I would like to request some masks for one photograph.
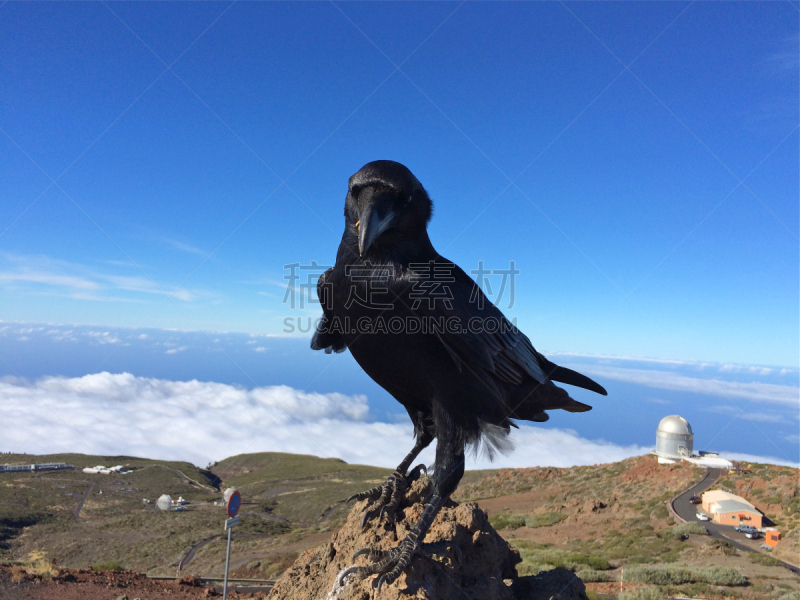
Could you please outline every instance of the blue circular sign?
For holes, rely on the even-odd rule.
[[[226,509],[227,513],[230,517],[235,517],[238,513],[241,503],[241,497],[239,492],[235,491],[230,497],[228,501]]]

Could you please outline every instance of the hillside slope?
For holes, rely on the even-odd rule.
[[[230,457],[204,470],[186,463],[134,458],[78,455],[5,455],[1,462],[16,463],[63,461],[76,465],[75,471],[0,473],[0,561],[42,556],[69,568],[114,563],[145,573],[173,575],[184,558],[184,573],[205,576],[220,576],[225,558],[224,509],[214,504],[227,486],[237,487],[243,495],[242,524],[235,529],[231,572],[238,577],[274,578],[290,566],[301,551],[324,544],[345,520],[349,508],[336,502],[384,480],[390,470],[311,456],[274,453],[258,453]],[[568,468],[541,467],[467,472],[453,500],[474,501],[489,514],[490,523],[521,552],[520,574],[532,574],[561,565],[577,572],[594,590],[619,591],[620,567],[727,567],[748,578],[747,587],[720,588],[690,574],[690,582],[667,588],[688,595],[776,598],[800,586],[800,580],[768,556],[743,553],[705,536],[703,529],[674,527],[665,501],[701,477],[701,471],[688,464],[658,465],[652,457],[642,456],[611,464]],[[797,470],[769,465],[745,465],[746,470],[717,484],[737,491],[762,509],[786,533],[775,555],[788,556],[797,552]],[[152,503],[163,493],[189,500],[186,512],[161,512]],[[126,475],[83,474],[80,467],[121,464],[134,471]]]

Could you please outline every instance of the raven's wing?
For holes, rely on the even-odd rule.
[[[606,395],[606,389],[584,375],[552,363],[536,350],[526,336],[508,321],[501,311],[491,303],[471,278],[455,264],[447,262],[447,267],[452,274],[451,279],[441,284],[448,292],[434,299],[432,310],[427,307],[427,299],[423,299],[417,306],[422,312],[451,319],[458,327],[446,328],[435,333],[460,369],[483,369],[509,385],[518,386],[530,377],[540,384],[547,384],[549,380],[565,383]],[[446,263],[437,261],[440,266]]]
[[[312,338],[311,347],[314,350],[323,350],[328,354],[334,352],[338,353],[342,352],[347,348],[346,343],[341,331],[337,327],[331,310],[332,302],[332,293],[330,280],[333,269],[329,269],[320,276],[317,285],[317,295],[323,310],[323,315],[317,325],[316,330]]]

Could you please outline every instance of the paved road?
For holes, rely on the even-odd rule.
[[[179,563],[178,568],[179,575],[183,568],[195,558],[196,552],[198,549],[206,545],[220,536],[219,535],[215,535],[208,538],[206,538],[196,543],[189,548],[184,555]]]
[[[698,511],[702,511],[701,505],[693,505],[689,503],[689,498],[695,495],[699,496],[714,484],[721,474],[721,469],[708,469],[703,478],[690,488],[675,498],[673,502],[673,508],[679,516],[688,522],[697,522],[704,526],[712,538],[723,540],[728,542],[739,550],[750,552],[758,552],[758,550],[735,538],[744,536],[736,531],[734,527],[719,525],[709,521],[699,521],[695,516]],[[785,567],[796,574],[800,574],[800,568],[788,563],[783,563]]]
[[[89,483],[87,489],[84,494],[77,507],[75,510],[73,515],[76,520],[79,520],[81,511],[87,499],[89,494],[93,488],[93,483]]]
[[[699,496],[714,484],[721,474],[721,469],[708,469],[703,478],[691,487],[675,498],[673,502],[673,508],[680,517],[689,522],[697,522],[696,516],[698,505],[693,505],[689,503],[689,498],[696,495]],[[707,526],[714,525],[709,522],[702,523]]]

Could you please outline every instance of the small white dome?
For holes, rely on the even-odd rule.
[[[692,429],[688,421],[682,417],[677,415],[672,415],[663,418],[659,423],[657,431],[660,432],[684,435],[693,435]]]

